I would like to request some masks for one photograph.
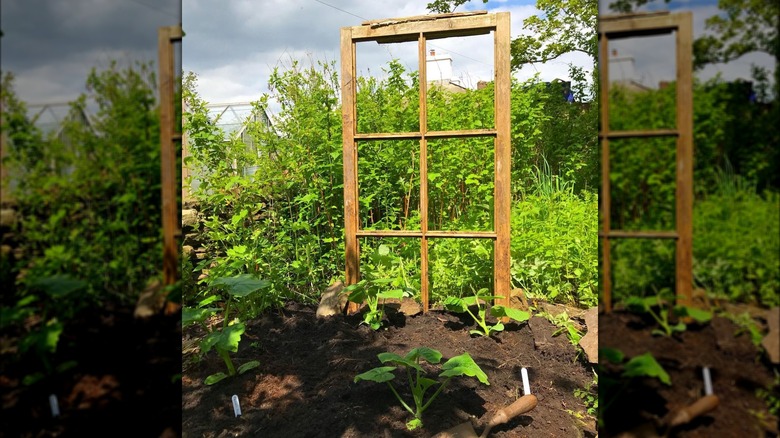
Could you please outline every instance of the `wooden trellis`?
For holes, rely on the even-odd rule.
[[[176,130],[175,110],[174,103],[176,75],[174,65],[174,44],[182,40],[182,30],[180,25],[158,28],[159,79],[160,121],[161,163],[162,205],[163,231],[163,284],[167,286],[175,283],[179,277],[177,237],[180,233],[178,214],[180,209],[177,200],[177,194],[178,190],[176,164],[177,152],[173,142],[181,141],[182,137],[181,133]],[[165,310],[172,311],[170,306]]]
[[[693,144],[692,81],[692,16],[691,12],[675,13],[661,12],[599,17],[600,69],[600,125],[602,190],[600,194],[602,225],[599,235],[602,243],[603,302],[605,311],[610,313],[612,306],[612,295],[610,241],[614,239],[629,238],[676,239],[676,270],[675,279],[677,303],[685,306],[691,304],[692,284]],[[627,131],[612,131],[609,127],[609,78],[608,65],[609,41],[619,39],[644,36],[669,34],[676,33],[676,127],[672,129],[662,129]],[[611,205],[610,178],[610,139],[653,138],[659,137],[676,138],[676,160],[675,229],[671,231],[636,231],[612,230],[610,220]]]
[[[358,239],[362,237],[396,237],[419,238],[421,242],[421,300],[424,313],[428,310],[429,302],[428,267],[428,238],[485,238],[494,240],[494,294],[502,297],[496,304],[509,305],[510,277],[510,164],[510,14],[506,12],[489,14],[485,11],[470,12],[366,21],[360,26],[341,28],[341,70],[342,92],[346,261],[346,285],[358,283],[360,277],[359,264],[360,256]],[[494,104],[495,122],[494,129],[481,129],[442,131],[427,130],[426,41],[435,39],[488,34],[494,32],[495,99]],[[428,139],[435,139],[481,137],[494,138],[494,226],[492,231],[456,231],[430,230],[428,226],[428,178],[427,173]],[[374,41],[378,43],[418,42],[419,82],[419,132],[373,133],[357,133],[356,104],[356,43]],[[375,141],[379,140],[418,140],[420,149],[420,205],[421,219],[420,230],[360,230],[358,188],[358,141]],[[350,303],[349,312],[357,311],[357,304]]]

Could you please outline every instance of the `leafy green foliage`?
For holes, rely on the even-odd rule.
[[[468,313],[472,318],[477,323],[481,330],[470,330],[469,334],[475,334],[488,337],[493,334],[504,330],[504,324],[499,320],[495,325],[488,325],[486,320],[487,306],[487,302],[501,297],[487,295],[490,292],[486,289],[481,289],[472,296],[462,298],[451,296],[446,298],[443,303],[445,309],[458,313]],[[531,315],[527,312],[505,306],[495,305],[490,307],[490,312],[493,317],[500,318],[506,317],[520,322],[528,320]],[[477,314],[475,315],[469,307],[476,306]]]
[[[9,139],[5,164],[14,183],[9,185],[21,215],[19,234],[24,255],[18,266],[27,273],[16,285],[22,291],[31,287],[30,280],[77,272],[87,286],[81,293],[81,302],[98,305],[108,299],[127,304],[135,300],[149,279],[157,275],[162,264],[161,219],[159,117],[156,106],[154,72],[149,64],[138,64],[122,69],[114,61],[103,72],[93,69],[86,81],[88,92],[72,103],[69,117],[64,121],[59,132],[43,133],[27,118],[25,105],[14,96],[12,77],[7,74],[3,79],[2,95],[4,124],[3,130]],[[88,97],[97,102],[97,114],[86,124],[82,113]]]
[[[512,257],[511,274],[514,282],[532,296],[543,296],[550,302],[571,303],[585,307],[595,306],[598,302],[598,260],[596,256],[598,245],[598,202],[595,194],[585,191],[580,197],[569,190],[559,191],[553,188],[551,192],[526,195],[524,199],[514,203],[511,215],[513,235],[511,242],[511,253]]]
[[[210,317],[216,315],[222,310],[222,319],[223,323],[221,328],[210,329],[208,334],[201,340],[200,345],[201,354],[205,355],[214,349],[223,360],[228,370],[227,374],[221,372],[210,375],[204,381],[206,385],[211,385],[237,373],[241,374],[260,365],[259,361],[252,361],[242,364],[237,371],[229,354],[237,352],[241,337],[245,330],[245,325],[238,320],[230,321],[229,316],[230,308],[235,299],[244,299],[270,286],[270,282],[255,278],[248,274],[244,274],[231,277],[212,280],[212,288],[221,288],[227,293],[228,298],[223,309],[212,307],[205,307],[219,300],[217,295],[212,295],[201,301],[198,308],[183,307],[182,312],[182,327],[201,322],[206,327],[205,321]]]
[[[23,297],[12,306],[2,308],[0,312],[0,330],[16,326],[21,328],[23,334],[19,337],[18,350],[21,355],[34,354],[43,366],[43,371],[34,371],[23,378],[24,385],[30,385],[46,377],[63,371],[73,366],[73,362],[56,365],[52,363],[51,356],[56,350],[66,322],[86,305],[80,301],[79,296],[87,287],[87,283],[64,274],[29,281],[30,286]],[[31,319],[32,323],[24,321]]]
[[[350,285],[344,289],[349,292],[348,300],[360,304],[366,303],[368,308],[364,313],[364,323],[368,325],[374,330],[378,330],[381,326],[384,315],[383,305],[380,304],[380,300],[391,299],[401,299],[404,295],[404,290],[399,288],[388,289],[384,289],[396,281],[392,278],[383,278],[372,275],[372,271],[369,271],[361,281],[356,284]],[[381,244],[373,255],[373,258],[377,264],[387,264],[393,262],[389,256],[390,252],[390,247]]]
[[[378,367],[357,375],[354,379],[355,384],[362,380],[380,383],[386,383],[395,396],[406,410],[414,415],[414,419],[407,423],[407,429],[413,430],[423,426],[422,419],[422,414],[430,405],[447,385],[451,378],[461,376],[476,377],[482,384],[489,385],[487,376],[467,352],[449,359],[441,367],[442,371],[438,376],[441,380],[437,380],[425,377],[426,372],[420,362],[424,361],[434,365],[440,363],[442,356],[439,351],[426,347],[419,347],[412,350],[404,356],[388,352],[381,353],[377,356],[382,364],[389,363],[395,365]],[[414,409],[405,402],[391,382],[395,377],[393,371],[399,367],[405,368],[414,404]],[[435,388],[435,392],[426,399],[425,394],[430,388]]]
[[[306,67],[294,61],[285,69],[277,69],[270,79],[271,95],[264,96],[255,104],[258,111],[266,110],[270,98],[280,102],[280,114],[271,117],[274,126],[250,122],[246,131],[253,140],[249,147],[238,137],[226,140],[195,91],[195,75],[185,77],[184,94],[188,109],[184,128],[192,137],[192,156],[186,159],[200,185],[193,191],[206,222],[199,231],[207,256],[192,269],[205,274],[199,282],[207,287],[213,279],[247,272],[267,279],[271,284],[267,291],[243,301],[245,316],[251,316],[291,299],[314,303],[320,292],[344,271],[344,216],[342,147],[338,81],[333,64],[315,62]],[[513,196],[523,208],[536,202],[534,166],[547,160],[549,172],[572,182],[565,197],[576,211],[570,226],[540,217],[513,223],[512,257],[523,262],[513,267],[515,281],[545,285],[536,289],[540,295],[556,294],[555,301],[578,299],[581,305],[595,300],[595,243],[580,233],[588,231],[584,210],[592,209],[595,224],[596,141],[595,108],[565,103],[558,88],[531,81],[512,84],[512,158]],[[484,230],[493,228],[493,143],[482,139],[449,139],[432,141],[429,156],[429,224],[431,229]],[[358,141],[360,228],[406,230],[419,229],[419,146],[415,141]],[[407,72],[397,60],[384,67],[386,78],[358,77],[357,132],[413,132],[419,130],[417,73]],[[431,262],[429,266],[433,300],[466,295],[472,290],[492,286],[492,241],[443,239],[430,242]],[[386,284],[366,282],[356,288],[398,290],[414,297],[420,288],[419,245],[399,239],[361,239],[361,272],[367,280],[393,279]],[[429,125],[438,129],[489,128],[494,125],[493,85],[489,83],[484,89],[452,94],[433,86],[429,92]],[[528,275],[527,253],[534,253],[532,261],[560,257],[562,261]],[[558,231],[581,240],[563,250],[535,253],[537,247],[561,246]],[[186,289],[183,295],[194,304],[202,294]],[[549,233],[534,232],[536,226],[549,226]],[[380,244],[392,250],[378,258]]]
[[[777,290],[780,273],[775,269],[780,260],[780,220],[777,215],[778,162],[773,130],[757,128],[772,125],[771,117],[776,116],[776,104],[762,104],[749,100],[750,84],[742,82],[727,83],[718,78],[704,83],[694,82],[694,186],[696,197],[694,204],[694,280],[715,296],[741,302],[756,302],[766,306],[778,305]],[[674,228],[675,148],[673,141],[653,140],[622,140],[612,144],[611,173],[612,196],[611,221],[613,229],[634,230],[668,230]],[[627,240],[614,243],[613,249],[614,297],[653,295],[653,289],[673,288],[674,242]],[[662,108],[674,107],[675,83],[665,88],[641,92],[630,92],[619,87],[611,88],[611,129],[628,129],[668,128],[675,126],[674,112]],[[752,85],[759,101],[768,84],[758,80]]]

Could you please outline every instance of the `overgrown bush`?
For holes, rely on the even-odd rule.
[[[29,281],[66,273],[87,282],[86,295],[79,299],[98,302],[107,299],[129,302],[135,299],[148,280],[158,274],[162,263],[159,120],[156,103],[154,74],[149,65],[140,64],[122,69],[114,62],[107,70],[93,70],[86,81],[90,96],[97,104],[97,112],[90,127],[76,120],[64,122],[61,135],[46,135],[27,119],[25,105],[14,96],[10,74],[3,79],[3,117],[14,121],[7,126],[9,142],[6,163],[14,181],[11,187],[21,216],[20,241],[24,254],[19,285],[23,290]],[[72,111],[85,107],[87,95],[72,103]]]
[[[272,116],[273,126],[250,122],[248,131],[254,140],[254,148],[247,148],[238,138],[224,139],[217,120],[209,120],[205,103],[196,94],[194,73],[185,78],[184,96],[189,112],[185,117],[185,129],[190,135],[191,156],[187,163],[201,184],[193,193],[206,220],[202,232],[208,256],[193,269],[209,273],[201,282],[248,272],[270,281],[260,308],[278,305],[288,299],[313,302],[325,287],[344,272],[342,126],[338,81],[333,64],[319,63],[305,67],[295,61],[286,69],[276,69],[270,79],[271,96],[263,96],[256,104],[256,111],[265,110],[271,97],[280,103],[280,112]],[[429,141],[429,229],[482,230],[493,229],[493,141],[456,139]],[[358,145],[361,228],[368,229],[419,229],[419,144],[414,141],[359,141]],[[398,61],[387,65],[385,80],[368,77],[358,79],[357,110],[358,132],[406,132],[419,130],[417,74],[406,72]],[[542,136],[542,126],[553,118],[545,113],[545,105],[561,95],[548,87],[514,83],[512,99],[513,197],[531,204],[536,198],[522,196],[535,183],[534,164],[544,162],[540,154],[552,147]],[[435,239],[430,242],[430,276],[433,302],[448,295],[466,296],[483,287],[492,288],[492,241],[484,240]],[[429,92],[429,116],[431,129],[491,128],[493,124],[493,90],[490,84],[485,89],[453,94],[434,87]],[[393,287],[419,291],[419,240],[415,239],[364,239],[360,241],[363,267],[393,280]],[[595,248],[590,254],[591,262],[578,259],[533,275],[535,281],[552,274],[539,293],[561,290],[556,300],[574,300],[591,305],[589,272],[595,264]],[[568,146],[579,158],[591,153],[591,163],[557,160],[550,172],[571,175],[596,170],[592,142],[582,141],[554,145],[560,158]],[[595,118],[587,107],[556,109],[578,127],[567,138],[582,137],[579,131],[589,131],[595,143],[595,129],[578,118]],[[585,202],[572,192],[558,199],[544,200],[551,205],[563,199],[578,215],[571,223],[585,218],[584,208],[596,213],[595,194],[583,194]],[[512,255],[543,245],[533,241],[537,238],[552,239],[528,228],[522,220],[513,231],[513,242],[524,241]],[[370,256],[382,242],[389,249],[389,263],[375,267]],[[589,229],[579,222],[562,237],[554,237],[556,242]],[[586,242],[581,253],[574,242],[565,253],[584,258]],[[583,187],[589,185],[584,177],[577,179]],[[247,168],[257,169],[250,175],[242,170]],[[568,214],[564,209],[554,214]]]

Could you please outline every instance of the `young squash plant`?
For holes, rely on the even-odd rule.
[[[447,297],[444,301],[444,307],[449,311],[460,313],[468,313],[475,321],[479,326],[481,330],[470,330],[469,334],[475,334],[488,337],[493,334],[504,330],[504,324],[499,320],[495,325],[488,325],[486,320],[487,308],[487,301],[503,297],[488,295],[488,289],[484,288],[476,292],[474,296],[462,298],[451,296]],[[508,317],[519,322],[527,321],[530,317],[529,313],[521,310],[499,305],[493,305],[490,310],[491,315],[498,318]],[[469,308],[475,305],[478,307],[476,316]]]
[[[361,304],[365,303],[368,307],[363,313],[363,323],[367,324],[374,330],[378,330],[381,326],[384,315],[384,307],[380,300],[389,299],[402,299],[406,293],[415,292],[407,286],[409,282],[405,279],[403,265],[400,259],[391,255],[389,246],[382,244],[369,256],[374,265],[366,267],[363,279],[357,283],[346,287],[345,291],[349,292],[348,300],[355,303]],[[398,270],[399,274],[392,278],[382,278],[383,272],[390,272]],[[396,269],[395,265],[399,265]]]
[[[205,355],[214,348],[225,363],[228,373],[221,372],[210,375],[203,382],[208,385],[214,384],[230,376],[243,373],[260,365],[259,361],[251,361],[243,364],[236,369],[229,354],[237,352],[241,337],[245,330],[245,325],[236,319],[231,321],[229,317],[230,308],[237,300],[242,299],[270,286],[270,282],[255,278],[249,274],[242,274],[237,276],[214,279],[210,286],[226,290],[228,297],[223,309],[218,307],[207,307],[220,299],[219,294],[211,295],[200,302],[197,308],[190,308],[186,307],[182,309],[182,327],[197,323],[205,324],[206,319],[222,311],[223,322],[221,327],[211,329],[200,343],[201,354]]]
[[[423,426],[422,414],[426,410],[442,391],[453,377],[464,376],[475,377],[483,384],[490,385],[486,375],[467,352],[450,359],[441,366],[442,371],[438,376],[440,380],[425,377],[425,372],[420,364],[422,360],[432,364],[439,364],[443,356],[439,351],[426,347],[419,347],[413,349],[403,357],[397,354],[388,352],[381,353],[377,356],[383,364],[388,363],[395,365],[378,367],[358,375],[354,379],[355,383],[364,380],[380,383],[386,383],[405,409],[415,417],[405,424],[410,431]],[[405,368],[414,403],[414,409],[401,397],[391,382],[396,376],[392,373],[399,366]],[[435,388],[435,392],[426,399],[425,394],[430,388]]]
[[[654,329],[651,334],[670,337],[675,333],[681,333],[687,330],[687,326],[684,322],[679,320],[676,324],[670,322],[668,309],[666,307],[666,301],[659,295],[644,297],[629,297],[626,301],[626,305],[629,310],[639,313],[645,313],[651,315],[654,320],[658,323],[661,329]],[[679,318],[690,318],[698,323],[703,324],[709,322],[712,317],[712,313],[701,309],[694,308],[689,306],[676,305],[672,307],[672,312]]]

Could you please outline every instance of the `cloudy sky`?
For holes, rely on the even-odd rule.
[[[366,20],[426,14],[426,0],[267,0],[262,2],[228,1],[214,7],[214,2],[205,0],[189,0],[184,3],[182,14],[186,36],[183,46],[183,69],[198,74],[198,92],[207,102],[221,103],[257,100],[262,93],[268,92],[268,79],[275,66],[288,66],[292,60],[309,61],[334,61],[339,68],[339,28],[359,25]],[[475,86],[478,80],[493,78],[492,34],[485,36],[433,41],[430,49],[452,56],[454,76],[465,86]],[[358,45],[358,73],[382,76],[381,68],[396,57],[410,70],[417,70],[416,43],[385,45],[363,43]],[[477,0],[460,7],[457,12],[479,9],[511,12],[513,38],[520,34],[523,19],[535,13],[534,0],[492,0],[486,5]],[[592,61],[585,55],[571,54],[544,65],[528,66],[514,75],[524,80],[539,72],[543,80],[567,79],[570,61],[592,71]]]
[[[0,60],[3,72],[11,71],[15,77],[15,89],[19,97],[29,104],[69,101],[86,91],[85,86],[88,73],[94,67],[99,69],[108,67],[112,59],[124,66],[137,61],[157,61],[157,28],[179,24],[181,1],[174,0],[3,0],[0,9],[0,28],[4,34],[0,42]]]
[[[631,78],[649,87],[657,87],[659,81],[673,80],[675,75],[674,48],[675,41],[672,35],[617,40],[610,44],[610,51],[617,50],[617,57],[611,56],[610,71],[610,78]],[[768,54],[752,53],[727,64],[718,64],[710,65],[695,73],[696,77],[702,80],[708,80],[719,74],[724,80],[751,79],[751,63],[772,70],[776,61]],[[646,11],[668,10],[672,12],[683,11],[692,11],[694,39],[706,34],[705,23],[706,19],[721,12],[717,9],[717,0],[673,0],[666,4],[663,0],[654,0],[639,10]],[[601,1],[599,5],[601,14],[612,13],[607,7],[612,1]]]

